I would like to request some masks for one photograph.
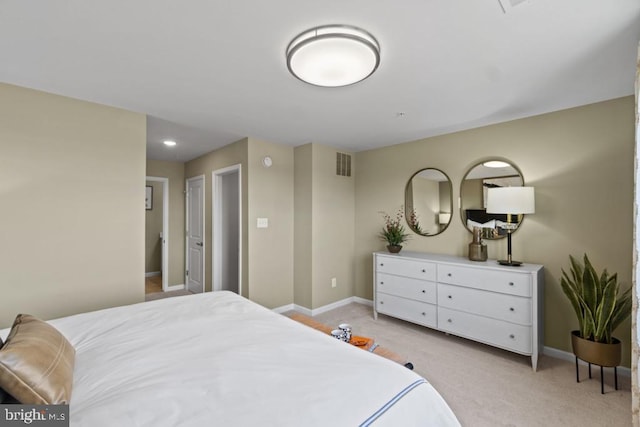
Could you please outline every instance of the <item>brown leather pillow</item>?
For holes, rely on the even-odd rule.
[[[75,358],[75,350],[68,341],[59,331],[49,324],[30,315],[24,314],[18,314],[6,341],[0,350],[0,387],[23,404],[68,404],[70,399],[73,380],[73,370]]]

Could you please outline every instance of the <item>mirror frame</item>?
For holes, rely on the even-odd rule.
[[[450,177],[445,172],[440,169],[432,167],[427,167],[419,170],[411,175],[405,186],[404,199],[404,211],[405,221],[411,231],[420,236],[429,237],[436,236],[444,232],[448,228],[452,221],[454,205],[453,202],[453,183]],[[412,213],[408,211],[407,196],[410,185],[414,177],[426,170],[434,170],[441,173],[446,178],[450,188],[449,189],[450,206],[451,214],[449,220],[437,233],[427,234],[416,230],[409,221],[410,214]]]
[[[475,168],[489,161],[499,161],[507,163],[518,173],[522,181],[522,186],[526,185],[523,173],[517,165],[516,165],[510,160],[500,157],[489,157],[478,161],[468,168],[460,183],[459,200],[459,215],[464,228],[466,230],[470,233],[474,232],[467,227],[467,220],[464,207],[463,198],[463,187],[468,176]],[[499,240],[504,238],[508,235],[504,234],[496,237],[483,237],[484,240]],[[513,232],[517,231],[520,227],[526,215],[522,215],[517,228],[512,231]]]

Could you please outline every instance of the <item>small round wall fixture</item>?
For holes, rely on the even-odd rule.
[[[263,167],[268,168],[272,166],[273,162],[271,157],[269,156],[265,156],[264,158],[263,156],[262,163]]]
[[[338,87],[350,85],[366,79],[377,69],[380,61],[380,47],[378,42],[371,34],[364,30],[356,27],[344,25],[327,25],[313,28],[300,34],[291,41],[286,50],[287,65],[289,70],[296,78],[313,85],[325,87]]]

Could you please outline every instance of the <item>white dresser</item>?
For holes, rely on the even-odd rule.
[[[475,262],[461,257],[404,251],[400,254],[381,252],[374,253],[374,313],[376,320],[378,312],[384,314],[531,357],[532,367],[536,371],[538,356],[543,347],[543,301],[544,283],[543,266],[530,264],[514,267],[501,266],[494,260]]]

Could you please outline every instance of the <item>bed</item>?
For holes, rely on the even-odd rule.
[[[70,426],[238,426],[261,425],[288,426],[350,426],[369,425],[392,426],[458,426],[457,419],[439,393],[422,377],[401,365],[349,345],[269,310],[231,292],[222,291],[160,300],[75,315],[46,322],[64,335],[75,350],[70,407]],[[6,339],[10,329],[0,330],[0,337]]]

